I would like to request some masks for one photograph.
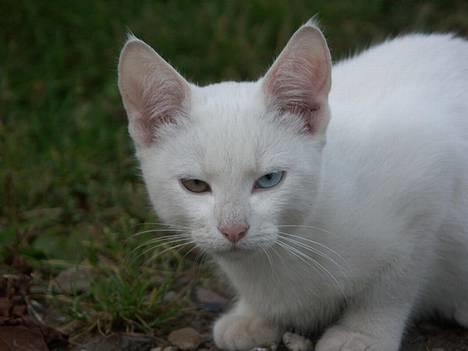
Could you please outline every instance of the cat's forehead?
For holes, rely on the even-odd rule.
[[[258,83],[241,83],[227,82],[196,89],[193,95],[190,116],[192,120],[188,129],[188,135],[180,140],[184,145],[184,152],[190,153],[194,162],[204,173],[217,174],[231,174],[257,172],[271,163],[270,159],[282,147],[274,124],[268,119],[266,107]]]
[[[206,133],[207,141],[214,140],[216,136],[221,136],[224,142],[237,143],[250,138],[259,138],[265,128],[266,110],[263,94],[257,82],[252,83],[238,82],[225,82],[211,85],[195,90],[193,95],[190,116],[193,120],[194,126],[202,132]]]
[[[194,115],[199,118],[203,118],[203,114],[212,114],[216,113],[224,115],[250,111],[255,112],[264,107],[263,94],[259,82],[225,82],[217,83],[202,87],[194,87],[192,90],[192,104],[191,108]]]
[[[266,113],[260,90],[257,83],[224,82],[201,88],[195,94],[192,106],[191,116],[194,120],[194,127],[198,137],[200,152],[205,168],[212,168],[208,171],[216,172],[220,170],[235,171],[230,168],[236,165],[246,171],[258,168],[260,142],[264,138],[263,133],[266,127],[262,117]]]

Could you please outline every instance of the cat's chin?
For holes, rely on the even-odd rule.
[[[228,247],[220,249],[214,250],[212,251],[212,255],[218,258],[221,258],[231,260],[235,260],[244,258],[253,254],[258,251],[254,248],[248,248],[236,246],[230,246],[232,247]]]

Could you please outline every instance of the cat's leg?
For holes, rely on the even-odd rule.
[[[363,315],[358,314],[348,317],[336,325],[328,329],[319,341],[316,347],[316,351],[398,351],[405,323],[405,317],[406,311],[397,311],[393,317],[379,315],[381,316],[374,315],[372,319],[366,314],[373,313],[369,311]],[[363,323],[366,318],[369,321]],[[372,326],[368,323],[374,323]],[[392,314],[392,311],[387,312]]]
[[[266,321],[257,315],[244,303],[240,301],[233,310],[223,316],[215,322],[213,333],[215,344],[220,348],[224,350],[248,350],[256,346],[260,346],[270,344],[278,341],[281,336],[280,328],[271,323]]]
[[[400,262],[398,266],[377,279],[367,290],[351,301],[345,310],[342,318],[333,326],[326,331],[316,346],[316,351],[398,351],[407,320],[410,314],[417,296],[418,290],[421,284],[421,279],[416,278],[421,275],[416,271],[410,272],[406,269],[411,265],[407,262]]]

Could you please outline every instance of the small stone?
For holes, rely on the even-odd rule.
[[[228,299],[209,289],[202,287],[197,287],[192,293],[192,299],[202,308],[210,312],[219,313],[226,309],[228,303]]]
[[[0,326],[0,350],[8,351],[19,350],[26,350],[45,351],[49,350],[40,329],[36,327],[14,326]]]
[[[177,348],[172,346],[168,346],[164,348],[163,351],[177,351]]]
[[[176,292],[172,291],[168,291],[164,296],[163,300],[166,302],[171,302],[176,300],[178,296]]]
[[[88,341],[86,344],[76,346],[76,347],[72,348],[72,351],[99,351],[103,350],[110,351],[117,351],[122,350],[121,345],[121,339],[119,335],[112,335],[108,336],[97,336]]]
[[[188,327],[186,328],[179,329],[170,333],[168,337],[169,342],[175,346],[182,350],[193,350],[197,348],[203,341],[203,339],[199,333],[193,328]]]
[[[277,344],[273,343],[273,344],[266,346],[259,347],[255,347],[249,351],[276,351],[278,346]]]
[[[153,347],[155,348],[151,348],[150,351],[162,351],[162,348],[160,347]]]
[[[155,343],[153,338],[149,336],[143,335],[134,335],[128,334],[130,335],[121,335],[121,341],[120,343],[121,351],[146,351],[150,349]]]
[[[288,349],[288,350],[293,351],[311,351],[313,350],[313,346],[312,342],[308,339],[300,335],[294,333],[288,332],[283,335],[283,342]]]
[[[84,266],[77,266],[65,270],[58,274],[53,283],[59,291],[70,294],[79,292],[83,292],[87,291],[93,279],[94,279],[95,273],[92,268]]]

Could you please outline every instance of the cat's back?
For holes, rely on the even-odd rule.
[[[330,98],[332,117],[328,131],[328,141],[325,153],[325,166],[331,175],[330,187],[337,187],[350,182],[361,185],[354,188],[357,194],[374,194],[385,192],[392,196],[413,192],[426,193],[437,182],[440,192],[448,190],[450,181],[444,186],[443,180],[453,178],[457,172],[468,177],[468,161],[463,155],[468,154],[468,41],[449,35],[421,35],[417,34],[397,38],[374,47],[352,58],[334,65],[332,87]]]
[[[337,63],[333,68],[332,87],[330,99],[332,104],[342,105],[346,104],[350,107],[356,104],[365,105],[367,101],[375,103],[398,93],[402,90],[409,91],[414,88],[413,98],[417,98],[416,89],[422,94],[438,92],[442,98],[452,94],[456,91],[460,93],[468,87],[468,41],[458,38],[451,34],[433,34],[429,35],[417,34],[412,34],[390,40],[370,48],[355,56]]]
[[[377,139],[386,135],[403,139],[407,135],[412,139],[418,139],[418,135],[411,136],[417,128],[419,136],[423,139],[433,133],[439,135],[436,139],[443,140],[445,136],[457,134],[468,141],[468,41],[449,34],[435,34],[429,35],[413,34],[391,40],[371,48],[352,58],[340,62],[333,67],[330,100],[332,119],[330,124],[329,135],[332,140],[340,140],[348,142],[353,140],[372,141],[372,135],[378,135]]]

